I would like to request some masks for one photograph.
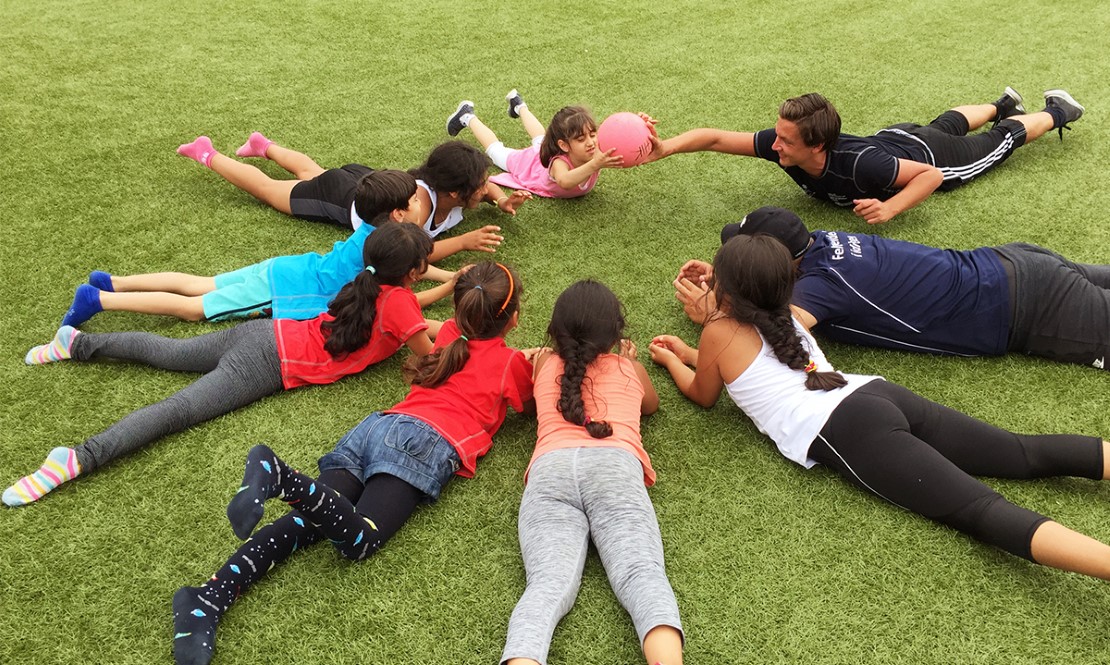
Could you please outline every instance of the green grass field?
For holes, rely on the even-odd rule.
[[[512,220],[483,205],[462,227],[501,223],[507,241],[496,256],[519,267],[526,289],[522,326],[509,337],[516,346],[540,345],[552,302],[572,280],[589,276],[606,281],[624,301],[637,344],[666,331],[694,340],[697,332],[677,306],[668,283],[685,258],[712,256],[721,225],[767,203],[794,208],[813,228],[848,229],[962,249],[1024,239],[1092,264],[1110,262],[1110,153],[1105,41],[1110,11],[1096,0],[1054,6],[1030,0],[913,3],[840,0],[822,3],[570,2],[561,3],[424,2],[20,2],[0,1],[0,275],[0,484],[32,471],[54,445],[75,445],[132,410],[170,394],[194,377],[107,363],[24,366],[23,353],[51,337],[77,286],[93,268],[127,274],[169,269],[211,275],[276,255],[324,249],[344,235],[332,228],[291,220],[263,206],[173,150],[203,132],[228,153],[256,129],[333,167],[353,160],[380,167],[413,167],[444,136],[443,121],[460,98],[474,99],[485,121],[513,146],[527,137],[503,112],[503,93],[516,86],[543,120],[565,103],[586,103],[599,119],[621,109],[650,111],[665,138],[699,125],[752,131],[772,125],[781,99],[817,89],[839,106],[847,132],[863,134],[898,121],[926,122],[948,106],[994,100],[1009,83],[1038,110],[1041,90],[1064,86],[1089,110],[1061,143],[1054,134],[1020,150],[1005,166],[960,191],[936,196],[885,226],[870,229],[847,213],[808,200],[788,178],[766,163],[713,154],[684,155],[641,168],[603,173],[597,190],[581,201],[532,200]],[[643,429],[660,480],[651,492],[663,531],[669,573],[683,613],[689,663],[1102,663],[1110,652],[1110,590],[1103,583],[1034,566],[865,495],[823,469],[806,472],[784,459],[730,403],[705,411],[682,398],[663,371],[650,367],[663,404]],[[0,510],[0,663],[147,663],[171,661],[171,596],[179,586],[203,582],[238,544],[223,515],[250,445],[264,441],[306,471],[362,416],[404,396],[399,357],[336,385],[287,393],[172,437],[66,486],[31,507]],[[512,415],[473,480],[456,482],[373,559],[352,566],[325,545],[297,556],[242,598],[220,625],[215,663],[495,663],[509,615],[525,583],[514,528],[522,475],[534,441],[535,422]],[[1015,430],[1110,435],[1110,383],[1105,373],[1022,357],[967,360],[909,355],[828,344],[824,350],[843,371],[882,374],[943,403]],[[551,663],[640,663],[634,631],[592,555],[577,603],[555,634]],[[1105,541],[1110,539],[1110,489],[1088,480],[989,481],[1010,499]],[[215,328],[148,316],[102,313],[87,331],[141,330],[186,337]],[[458,254],[443,264],[451,268],[478,257]]]

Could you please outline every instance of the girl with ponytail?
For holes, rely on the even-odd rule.
[[[636,359],[636,346],[623,336],[625,323],[618,299],[605,285],[587,280],[570,286],[556,301],[548,331],[551,346],[536,357],[537,443],[528,471],[518,519],[519,537],[528,585],[513,612],[501,661],[508,665],[545,664],[554,627],[574,603],[590,539],[594,541],[613,588],[633,620],[647,664],[679,665],[682,661],[682,631],[675,597],[666,575],[658,523],[646,489],[657,478],[640,438],[640,415],[656,412],[660,401],[643,366]]]
[[[478,458],[488,451],[510,405],[517,413],[532,409],[532,366],[529,356],[506,345],[503,337],[518,324],[521,280],[509,267],[487,261],[460,273],[453,288],[456,317],[438,329],[434,352],[411,363],[412,389],[406,398],[390,409],[368,415],[319,460],[320,475],[314,479],[291,468],[266,445],[253,446],[247,457],[242,485],[226,510],[235,534],[248,541],[201,587],[181,587],[173,598],[175,629],[174,652],[177,663],[207,663],[211,659],[217,624],[232,602],[246,589],[293,552],[325,538],[346,558],[357,562],[374,554],[397,532],[421,503],[434,502],[453,476],[473,477]],[[277,498],[295,508],[285,516],[255,532],[266,500]],[[356,292],[336,298],[337,322],[348,307],[360,312]],[[335,327],[331,338],[346,339]],[[353,328],[349,345],[358,343]],[[426,238],[416,226],[406,226]]]
[[[4,503],[13,507],[33,502],[62,484],[167,435],[239,409],[272,394],[312,384],[329,384],[388,358],[406,344],[418,356],[433,348],[417,298],[409,288],[424,271],[433,243],[422,230],[411,224],[387,223],[368,237],[363,248],[366,270],[339,292],[328,312],[308,321],[255,319],[221,331],[187,339],[168,338],[145,333],[85,333],[64,325],[49,344],[33,348],[24,359],[30,365],[66,360],[86,361],[104,358],[141,363],[162,369],[204,373],[200,378],[168,398],[138,410],[76,447],[55,447],[39,470],[17,481],[2,494]]]
[[[1110,443],[1094,436],[1013,434],[932,402],[877,376],[841,375],[831,367],[814,339],[788,309],[795,275],[789,251],[777,238],[761,234],[736,236],[722,245],[713,263],[713,288],[718,310],[707,320],[697,349],[668,334],[654,338],[650,348],[653,360],[667,369],[683,394],[703,407],[713,407],[723,387],[760,430],[772,438],[783,455],[807,468],[823,463],[865,491],[1008,552],[1041,564],[1110,581],[1110,547],[1010,502],[972,475],[1008,478],[1079,477],[1101,480],[1110,476]]]

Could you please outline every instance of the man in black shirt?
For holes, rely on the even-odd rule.
[[[1054,129],[1062,130],[1082,115],[1085,109],[1063,90],[1045,91],[1045,110],[1026,114],[1021,96],[1009,86],[1001,98],[993,103],[955,107],[925,126],[905,122],[887,128],[868,138],[840,133],[841,119],[832,104],[816,92],[786,100],[780,107],[776,127],[753,133],[699,128],[662,141],[655,138],[651,161],[682,152],[712,151],[758,157],[778,164],[808,195],[848,208],[871,224],[884,222],[925,200],[933,191],[953,189],[1000,164],[1017,148]],[[995,124],[989,131],[969,136],[970,132],[993,120]]]

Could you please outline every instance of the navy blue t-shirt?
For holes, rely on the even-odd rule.
[[[930,152],[922,141],[901,130],[883,130],[874,136],[864,137],[841,134],[834,148],[827,152],[825,169],[819,177],[813,177],[797,166],[781,167],[810,197],[829,201],[839,206],[852,207],[854,199],[871,198],[885,200],[900,191],[893,186],[899,172],[898,158],[931,164]],[[772,127],[758,132],[754,136],[755,153],[758,157],[779,164],[779,155],[771,148],[778,135]]]
[[[1005,354],[1010,324],[1009,290],[1006,275],[998,255],[990,247],[964,251],[940,249],[866,234],[814,231],[813,242],[803,258],[791,301],[817,318],[815,331],[834,341],[911,351],[968,356]]]

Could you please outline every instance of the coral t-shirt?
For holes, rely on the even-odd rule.
[[[508,405],[519,413],[533,396],[532,365],[520,351],[507,346],[501,336],[490,339],[467,341],[469,357],[462,369],[434,388],[413,386],[405,400],[385,412],[413,416],[429,424],[455,447],[462,463],[457,475],[473,478],[478,457],[484,455],[492,445],[492,436],[503,423]],[[442,348],[460,336],[459,330],[452,318],[444,323],[436,339],[435,348]]]
[[[656,475],[641,440],[640,421],[642,402],[645,392],[632,361],[614,354],[602,354],[588,365],[582,387],[582,396],[586,415],[592,420],[609,422],[613,431],[611,436],[600,439],[592,437],[585,428],[567,421],[557,407],[561,392],[559,381],[564,371],[564,363],[557,355],[551,354],[541,366],[536,378],[535,393],[537,407],[538,439],[529,467],[543,454],[558,449],[581,447],[614,447],[630,451],[642,463],[645,484],[650,487],[655,483]]]
[[[377,311],[368,343],[359,349],[339,358],[332,357],[323,347],[327,336],[320,324],[335,319],[326,312],[310,320],[273,319],[284,388],[289,389],[311,384],[329,384],[345,376],[357,373],[391,356],[413,335],[428,328],[414,293],[408,288],[384,285],[376,302]]]

